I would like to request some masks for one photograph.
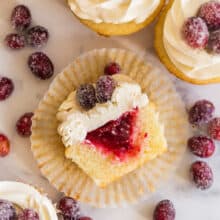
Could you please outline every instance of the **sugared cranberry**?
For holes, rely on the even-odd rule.
[[[2,200],[0,200],[0,219],[3,220],[15,220],[16,218],[16,211],[12,203],[8,201]]]
[[[47,29],[41,26],[37,26],[30,28],[27,32],[27,43],[31,46],[37,48],[44,46],[47,42],[49,37],[49,34]]]
[[[210,52],[212,52],[216,54],[220,54],[220,30],[219,30],[212,32],[210,35],[210,36],[207,48]]]
[[[19,212],[18,216],[17,220],[38,220],[40,219],[38,213],[35,211],[31,209],[25,209],[20,213]]]
[[[107,75],[113,75],[119,73],[121,70],[121,68],[119,64],[115,62],[113,62],[109,63],[109,64],[105,66],[104,73]]]
[[[204,20],[208,26],[210,30],[215,30],[219,28],[220,28],[220,2],[216,1],[210,1],[205,3],[200,7],[198,15],[199,16],[204,19]]]
[[[1,134],[0,135],[0,157],[4,157],[7,156],[10,151],[10,144],[9,140],[5,135]]]
[[[5,39],[5,44],[6,42],[7,47],[11,48],[9,49],[17,50],[21,49],[25,47],[25,38],[24,36],[20,34],[13,33],[8,35],[7,35]]]
[[[64,197],[58,202],[57,207],[57,208],[60,212],[61,210],[62,216],[63,214],[64,219],[77,220],[79,218],[80,214],[80,209],[78,203],[73,199],[69,197]]]
[[[14,85],[11,79],[10,79],[6,77],[0,77],[0,101],[2,101],[8,98],[12,93],[14,89]]]
[[[16,129],[19,135],[23,136],[24,137],[29,137],[31,135],[31,131],[32,121],[33,113],[31,112],[27,113],[26,113],[20,117],[16,124]]]
[[[90,217],[84,216],[80,217],[76,220],[94,220]]]
[[[106,76],[101,76],[98,80],[96,84],[96,91],[97,99],[99,103],[104,103],[110,100],[111,100],[112,95],[116,86],[116,82],[115,81],[111,76],[108,76],[104,75]]]
[[[208,129],[209,134],[211,137],[212,138],[216,140],[220,140],[220,117],[216,118],[215,118],[209,122]]]
[[[14,28],[19,31],[22,31],[26,29],[30,26],[32,20],[30,11],[26,6],[22,5],[17,5],[13,10],[11,17],[11,22]]]
[[[197,101],[192,107],[189,112],[189,122],[194,125],[199,125],[203,123],[207,123],[213,116],[214,110],[215,112],[215,108],[213,104],[213,103],[207,100],[199,100],[201,101]]]
[[[175,218],[176,213],[173,203],[169,200],[162,200],[162,201],[158,203],[154,211],[154,220],[174,220]]]
[[[208,42],[209,37],[209,33],[208,28],[205,22],[202,18],[198,17],[190,17],[184,24],[182,30],[183,36],[188,45],[193,48],[198,48],[202,49],[205,48]]]
[[[190,138],[188,141],[188,146],[192,153],[200,157],[205,158],[212,156],[215,150],[215,145],[213,141],[209,138],[205,136],[197,136]]]
[[[211,187],[213,183],[213,175],[212,170],[206,162],[202,161],[195,161],[191,166],[191,174],[194,182],[197,188],[200,188],[201,190],[205,190]]]
[[[41,52],[36,52],[32,54],[31,54],[28,60],[28,65],[32,73],[38,77],[39,78],[43,80],[49,79],[53,75],[54,71],[54,67],[53,64],[50,59],[47,55]]]

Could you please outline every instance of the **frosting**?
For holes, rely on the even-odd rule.
[[[189,77],[203,80],[220,76],[220,56],[212,54],[207,53],[204,49],[194,49],[187,45],[181,35],[181,30],[184,23],[188,18],[196,15],[200,6],[208,0],[175,0],[171,8],[168,12],[166,18],[164,26],[163,35],[164,46],[168,55],[170,59],[173,63],[178,69]]]
[[[101,23],[101,22],[117,24],[130,22],[132,21],[136,23],[140,23],[144,21],[147,17],[151,15],[158,6],[160,4],[160,0],[82,0],[69,0],[69,4],[72,10],[76,15],[82,19],[90,20],[96,23]]]
[[[9,201],[15,204],[24,209],[27,208],[33,209],[38,213],[41,220],[58,220],[57,214],[55,209],[50,201],[47,197],[42,195],[34,188],[26,184],[25,184],[18,182],[12,182],[2,181],[4,182],[0,182],[0,199]]]

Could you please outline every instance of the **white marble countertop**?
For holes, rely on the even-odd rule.
[[[153,44],[153,25],[138,33],[131,36],[125,37],[104,38],[97,35],[82,25],[76,20],[67,7],[64,0],[0,0],[0,74],[11,77],[14,81],[15,85],[15,93],[6,101],[0,103],[0,132],[4,133],[10,138],[12,149],[9,156],[0,160],[0,180],[19,180],[33,184],[44,189],[55,202],[59,194],[47,181],[40,173],[34,160],[30,148],[30,143],[28,139],[22,139],[16,134],[15,125],[17,118],[25,112],[34,110],[48,87],[52,79],[47,81],[41,81],[35,78],[29,71],[26,64],[28,55],[35,51],[29,48],[16,52],[11,52],[4,47],[3,40],[6,34],[12,31],[9,21],[10,14],[13,7],[17,4],[23,3],[29,6],[32,12],[35,24],[40,24],[48,28],[51,36],[48,45],[43,49],[51,58],[55,65],[55,72],[58,73],[77,56],[83,52],[94,48],[111,47],[117,47],[128,48],[143,54],[147,51],[154,55]],[[189,181],[188,170],[190,165],[195,158],[188,153],[183,158],[176,173],[172,177],[159,191],[146,201],[127,208],[109,209],[96,209],[82,205],[85,214],[91,215],[96,220],[121,220],[122,218],[128,220],[151,220],[154,206],[159,200],[168,198],[174,202],[177,213],[176,220],[220,220],[220,214],[219,208],[220,200],[220,173],[218,170],[220,167],[220,152],[218,144],[216,152],[212,158],[208,160],[214,172],[215,178],[214,185],[210,190],[203,192],[194,188]],[[220,101],[219,97],[220,85],[198,86],[188,84],[172,77],[176,83],[178,91],[181,93],[188,106],[196,100],[200,98],[206,98],[212,101],[216,104],[216,114],[220,114]],[[163,70],[164,74],[167,74],[166,70],[157,62]]]

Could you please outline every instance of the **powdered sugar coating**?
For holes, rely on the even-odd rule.
[[[216,140],[220,140],[220,117],[216,118],[215,118],[209,122],[208,129],[209,134],[211,137],[212,138]]]
[[[25,39],[24,35],[20,34],[13,33],[9,34],[8,34],[5,39],[6,46],[10,48],[10,49],[17,50],[21,49],[25,47]]]
[[[216,30],[218,31],[211,32],[208,44],[208,50],[209,50],[214,53],[219,54],[220,54],[220,30]]]

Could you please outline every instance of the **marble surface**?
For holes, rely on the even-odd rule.
[[[46,81],[41,81],[35,78],[29,71],[26,64],[28,56],[35,50],[29,48],[16,52],[11,52],[4,47],[3,40],[6,34],[12,31],[9,21],[9,18],[12,8],[17,4],[23,3],[29,6],[32,12],[34,24],[40,24],[48,28],[50,32],[50,40],[46,47],[41,49],[50,56],[55,65],[55,72],[58,73],[77,56],[83,52],[96,48],[109,47],[117,47],[128,48],[137,52],[143,55],[147,52],[155,56],[153,48],[153,24],[149,27],[136,34],[126,37],[105,38],[97,35],[79,23],[68,9],[64,0],[9,0],[11,1],[0,0],[0,74],[10,77],[14,80],[15,86],[15,93],[6,101],[0,103],[0,132],[4,133],[11,139],[11,152],[9,156],[0,160],[0,180],[19,180],[33,184],[44,189],[55,203],[60,195],[47,181],[40,173],[31,153],[29,140],[20,138],[16,133],[15,128],[15,123],[18,117],[25,112],[34,110],[53,79]],[[92,216],[96,220],[118,220],[123,218],[127,220],[151,220],[154,206],[159,200],[167,198],[172,200],[175,205],[177,213],[176,220],[216,220],[220,219],[220,213],[219,209],[220,199],[220,174],[218,169],[220,168],[220,150],[218,149],[220,145],[216,143],[218,145],[215,155],[208,161],[213,169],[215,180],[213,187],[209,190],[205,192],[201,192],[193,187],[189,180],[188,173],[189,166],[196,158],[191,155],[187,152],[184,156],[177,170],[169,181],[156,193],[152,197],[145,201],[127,208],[109,209],[97,209],[83,205],[82,206],[84,213]],[[200,98],[206,98],[212,101],[216,104],[216,114],[220,115],[220,101],[219,96],[220,84],[205,86],[197,86],[186,83],[172,77],[178,90],[189,107],[196,100]],[[163,74],[169,74],[155,57],[154,61],[162,70]]]

